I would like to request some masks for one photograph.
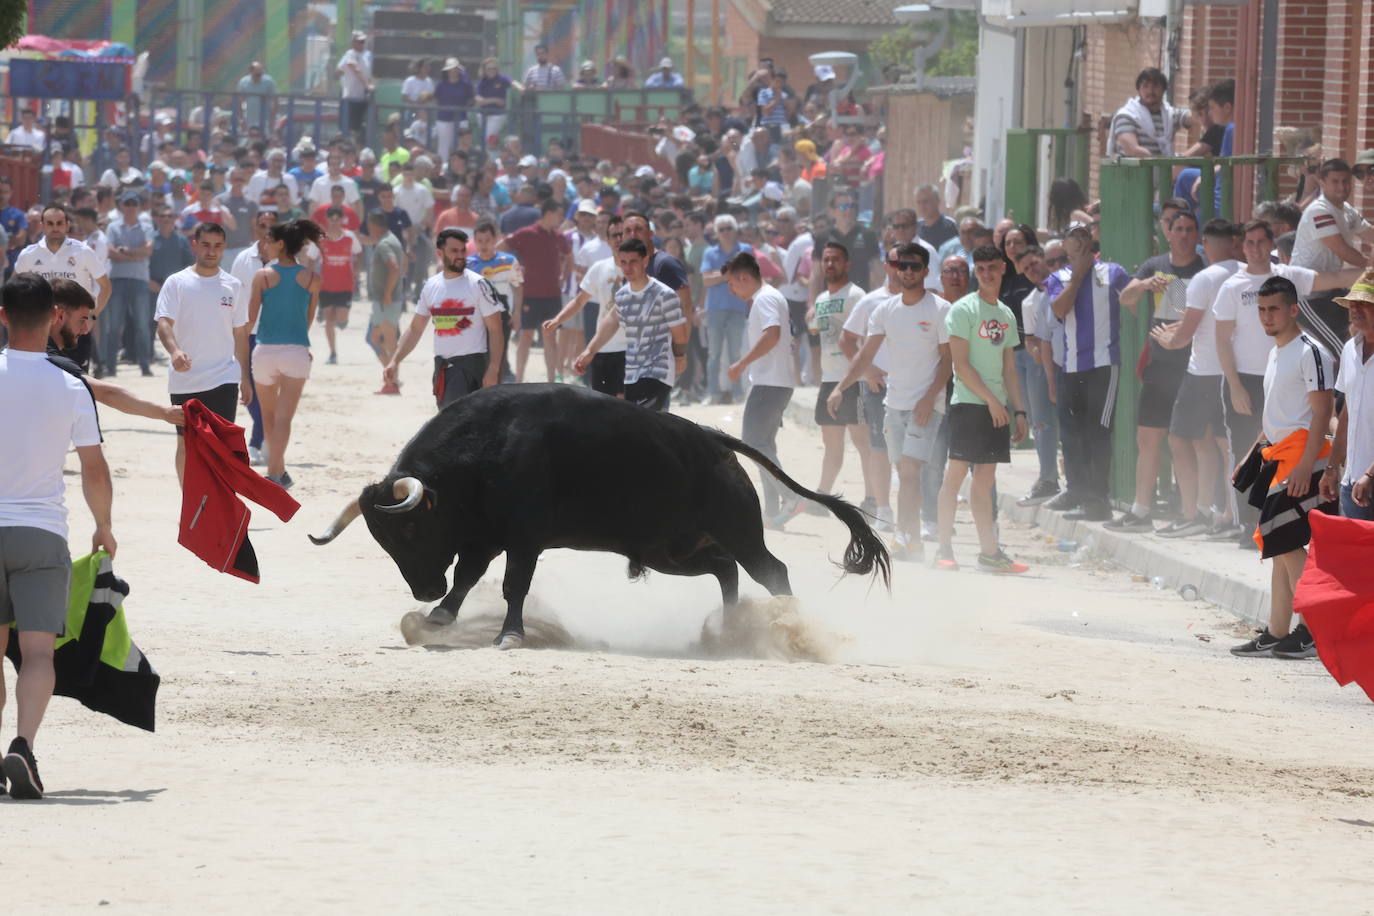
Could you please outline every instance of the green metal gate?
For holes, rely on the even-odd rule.
[[[1013,214],[1018,222],[1035,225],[1038,203],[1049,189],[1039,187],[1039,150],[1041,137],[1050,137],[1054,175],[1074,178],[1086,193],[1089,187],[1089,146],[1091,131],[1082,129],[1048,128],[1014,128],[1007,131],[1006,144],[1004,197],[1007,213]]]
[[[1241,156],[1221,158],[1102,159],[1099,167],[1101,211],[1116,218],[1101,220],[1100,245],[1103,259],[1121,264],[1132,275],[1143,261],[1167,248],[1158,230],[1154,205],[1173,196],[1175,168],[1200,168],[1199,208],[1202,224],[1217,216],[1216,183],[1220,181],[1220,215],[1233,220],[1244,215],[1234,214],[1236,169],[1260,171],[1262,199],[1271,200],[1278,197],[1279,169],[1284,165],[1301,161],[1294,157]],[[1122,361],[1114,416],[1111,491],[1114,498],[1130,502],[1133,498],[1137,455],[1136,422],[1140,383],[1134,368],[1148,337],[1151,315],[1144,297],[1134,316],[1124,308],[1121,315],[1120,350]]]

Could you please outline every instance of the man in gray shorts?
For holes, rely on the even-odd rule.
[[[83,491],[96,523],[91,549],[103,549],[113,556],[117,545],[111,530],[112,481],[102,450],[94,397],[81,379],[50,359],[46,351],[54,308],[51,285],[38,274],[20,273],[13,276],[0,293],[0,317],[9,332],[9,348],[0,354],[0,427],[7,431],[0,439],[0,466],[7,470],[0,478],[0,657],[4,654],[14,624],[24,662],[16,681],[18,732],[1,764],[0,792],[7,788],[15,799],[41,799],[43,790],[33,752],[34,739],[55,686],[53,659],[56,637],[64,632],[71,570],[64,493],[63,471],[67,450],[74,445],[81,467]],[[0,675],[0,718],[6,696]]]
[[[892,548],[893,557],[915,561],[923,558],[920,524],[922,494],[921,473],[923,466],[937,459],[942,442],[940,432],[946,410],[945,391],[952,372],[952,359],[945,319],[950,304],[924,287],[929,264],[925,249],[913,242],[896,246],[888,253],[887,268],[896,279],[900,294],[872,308],[865,341],[842,380],[837,383],[826,404],[832,413],[839,408],[843,390],[862,378],[885,343],[890,354],[885,401],[885,438],[891,462],[898,467],[899,481],[897,526]]]

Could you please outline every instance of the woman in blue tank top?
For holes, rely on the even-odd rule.
[[[323,232],[313,221],[298,219],[270,227],[263,248],[269,264],[255,275],[249,302],[249,326],[257,326],[257,342],[251,357],[253,379],[260,402],[268,455],[267,478],[288,489],[293,484],[284,464],[293,419],[310,372],[309,331],[317,313],[320,276],[295,260],[307,241],[319,242]]]

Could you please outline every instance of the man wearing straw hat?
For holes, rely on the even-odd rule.
[[[1345,295],[1333,300],[1348,311],[1351,336],[1342,349],[1335,388],[1344,398],[1328,464],[1321,481],[1322,496],[1328,500],[1338,500],[1342,517],[1374,521],[1374,377],[1369,359],[1374,353],[1374,271],[1366,271]]]

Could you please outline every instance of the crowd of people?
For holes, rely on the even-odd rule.
[[[283,148],[269,132],[232,136],[218,114],[206,139],[161,120],[149,138],[109,131],[85,152],[67,122],[24,107],[8,141],[50,151],[42,200],[17,208],[9,182],[0,178],[8,349],[0,362],[0,421],[14,422],[46,397],[53,402],[43,453],[8,442],[11,467],[42,463],[43,474],[6,487],[0,506],[61,496],[61,452],[75,442],[98,523],[95,546],[116,550],[88,400],[180,425],[190,399],[231,422],[242,405],[251,412],[250,460],[288,489],[292,423],[309,376],[340,361],[340,328],[365,321],[383,398],[403,395],[406,358],[431,338],[430,391],[439,409],[483,387],[536,379],[528,361],[539,348],[547,381],[577,384],[657,410],[695,402],[742,405],[742,439],[775,461],[780,423],[799,386],[815,385],[814,419],[823,448],[816,489],[832,492],[851,446],[865,483],[862,505],[902,560],[920,561],[932,542],[936,569],[960,569],[953,547],[954,510],[966,478],[978,542],[975,567],[1001,575],[1027,572],[998,542],[995,473],[1023,439],[1034,447],[1039,479],[1020,500],[1121,532],[1237,543],[1273,558],[1273,614],[1264,632],[1234,652],[1288,658],[1313,654],[1311,635],[1291,622],[1291,594],[1304,557],[1306,512],[1316,508],[1374,520],[1374,423],[1363,418],[1368,348],[1374,341],[1374,281],[1361,250],[1374,230],[1348,202],[1354,180],[1374,182],[1374,156],[1322,162],[1303,204],[1266,201],[1252,219],[1199,221],[1196,175],[1183,175],[1157,214],[1161,252],[1129,272],[1099,252],[1101,209],[1069,178],[1048,188],[1048,225],[1040,228],[966,207],[947,215],[939,187],[922,184],[910,204],[874,217],[884,131],[837,91],[828,66],[802,94],[766,61],[735,108],[686,106],[680,119],[651,127],[666,174],[648,164],[586,159],[564,138],[530,150],[520,136],[487,135],[486,89],[449,60],[437,87],[419,65],[409,101],[478,106],[423,130],[394,117],[375,150],[361,145],[356,111],[335,135]],[[1164,75],[1148,69],[1110,127],[1112,148],[1132,156],[1170,155],[1176,131],[1197,125],[1208,152],[1228,150],[1234,85],[1224,80],[1194,98],[1191,117],[1167,105]],[[1121,371],[1140,375],[1134,501],[1118,516],[1109,499],[1113,417]],[[41,712],[21,707],[20,738],[3,770],[25,792],[39,784],[30,746]],[[765,523],[779,529],[810,507],[761,474]],[[167,377],[170,406],[146,403],[112,381],[128,367]],[[25,678],[41,678],[43,654],[26,630],[51,631],[49,619],[19,615]],[[1148,310],[1152,331],[1142,352],[1123,352],[1121,310]],[[542,53],[521,84],[484,72],[521,88],[565,86],[566,78]],[[65,539],[65,522],[5,511],[4,526],[36,527]],[[7,576],[29,554],[0,543]],[[666,59],[655,75],[670,85],[675,75]],[[462,96],[448,96],[445,81],[466,82]],[[147,167],[133,167],[133,148],[148,152]],[[35,364],[46,351],[57,375]],[[311,359],[323,336],[324,367]],[[1166,452],[1174,477],[1160,479]]]

